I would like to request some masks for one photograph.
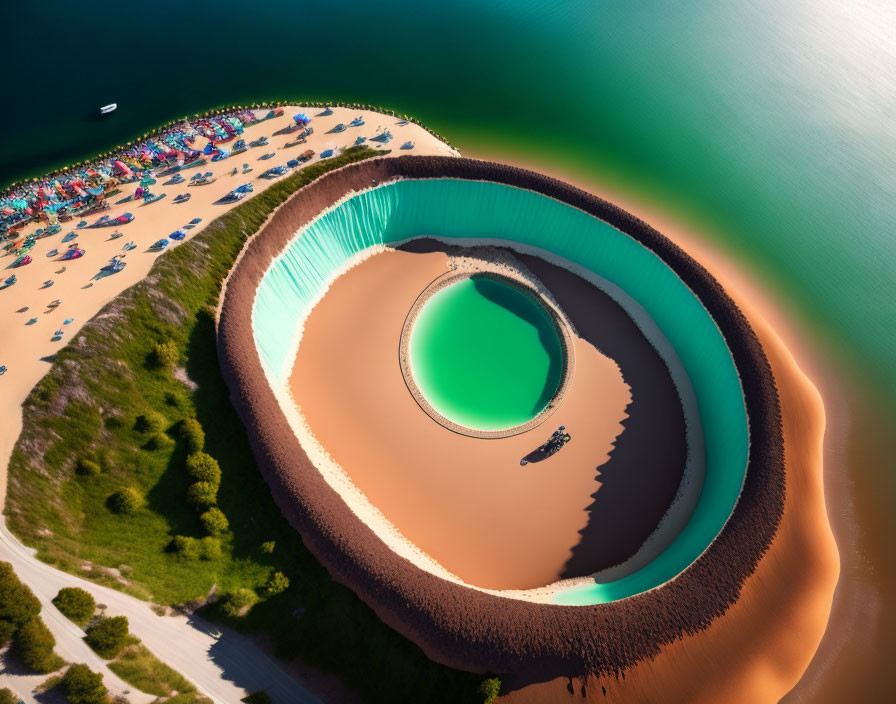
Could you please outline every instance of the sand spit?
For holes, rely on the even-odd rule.
[[[248,245],[245,256],[230,277],[221,312],[218,341],[222,370],[237,410],[246,424],[259,465],[284,513],[302,534],[308,546],[337,579],[351,586],[385,621],[420,645],[432,659],[469,670],[523,673],[536,678],[621,673],[660,654],[662,648],[685,636],[703,632],[740,598],[743,586],[774,539],[783,508],[785,487],[784,448],[779,400],[769,363],[749,323],[718,282],[682,250],[645,223],[609,203],[559,181],[517,168],[465,159],[430,157],[400,157],[347,167],[320,179],[284,204],[265,227]],[[750,425],[751,453],[741,497],[724,529],[701,557],[678,577],[658,589],[617,602],[587,607],[561,607],[506,599],[462,587],[423,571],[391,552],[349,509],[308,460],[268,384],[252,338],[251,311],[256,289],[266,268],[302,226],[347,193],[400,177],[413,178],[449,177],[493,181],[537,191],[599,217],[649,247],[681,277],[701,299],[725,337],[742,380]]]

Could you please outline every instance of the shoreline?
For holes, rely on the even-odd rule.
[[[787,677],[764,694],[761,700],[772,702],[786,698],[795,702],[817,701],[805,689],[818,692],[836,660],[830,650],[841,651],[848,639],[841,637],[844,632],[853,633],[860,609],[856,604],[858,585],[843,583],[840,561],[855,562],[855,557],[841,557],[844,548],[851,554],[856,551],[856,525],[852,497],[845,490],[850,482],[846,464],[850,457],[846,445],[854,429],[831,433],[825,418],[836,428],[853,423],[850,412],[852,400],[840,390],[845,387],[833,361],[812,347],[813,332],[800,322],[740,264],[705,234],[705,227],[661,210],[602,181],[568,170],[557,164],[536,163],[503,152],[499,153],[478,149],[471,154],[476,158],[495,159],[527,169],[541,169],[588,192],[599,194],[655,227],[690,254],[725,284],[727,290],[753,323],[765,344],[777,344],[790,356],[798,380],[804,380],[817,396],[816,408],[822,412],[822,426],[815,430],[825,455],[811,471],[823,487],[815,513],[824,515],[824,524],[815,537],[828,559],[837,562],[826,573],[826,586],[831,593],[823,614],[816,615],[816,625],[824,623],[809,642],[798,645],[805,652],[802,662],[792,667]],[[841,615],[838,606],[843,591],[852,594],[851,606],[844,606],[850,615]],[[555,684],[554,691],[563,693],[558,701],[572,701],[565,682]],[[516,696],[500,698],[510,704],[530,702],[520,691]],[[866,614],[864,620],[867,627],[873,627],[873,619]],[[538,696],[548,696],[548,690],[539,690]],[[660,697],[661,687],[653,694]]]
[[[165,200],[146,206],[129,202],[113,205],[106,213],[114,217],[130,210],[136,215],[134,221],[121,227],[122,239],[109,241],[110,228],[76,230],[72,220],[59,234],[38,240],[31,252],[33,262],[15,270],[19,282],[0,292],[0,319],[7,322],[6,333],[0,341],[0,363],[10,368],[0,379],[3,400],[0,416],[8,432],[0,433],[0,501],[5,508],[8,460],[22,429],[22,405],[30,392],[51,368],[53,355],[77,335],[78,330],[121,292],[151,275],[152,266],[160,255],[146,250],[154,241],[180,228],[193,217],[202,216],[203,222],[187,231],[186,243],[218,217],[252,197],[222,205],[217,202],[234,187],[247,181],[253,183],[257,195],[283,179],[258,179],[264,168],[300,154],[300,147],[284,148],[292,136],[275,134],[293,122],[289,114],[306,106],[293,106],[280,117],[265,120],[245,128],[244,139],[248,141],[265,135],[271,139],[268,147],[250,149],[242,154],[203,166],[218,178],[214,183],[191,189],[186,184],[163,185],[161,177],[155,189],[170,194]],[[366,112],[367,126],[337,134],[326,134],[330,126],[357,116],[356,110],[335,106],[331,116],[312,118],[318,129],[309,136],[306,147],[318,151],[345,143],[349,145],[357,134],[370,134],[375,126],[393,118]],[[451,149],[421,129],[409,124],[395,129],[397,140],[406,135],[417,141],[416,151],[423,153],[450,153]],[[91,277],[109,258],[122,252],[121,244],[129,240],[138,245],[126,258],[127,267],[120,272],[97,281],[90,289],[84,289]],[[60,241],[64,232],[77,231],[77,241],[87,252],[85,256],[65,263],[45,256],[54,248],[66,248]],[[254,169],[250,174],[231,176],[232,168],[246,162]],[[182,206],[172,202],[175,192],[191,192],[191,200]],[[125,184],[112,203],[135,191],[138,183]],[[23,237],[35,231],[41,223],[31,222],[17,234]],[[61,328],[66,333],[61,342],[50,341],[50,332]],[[268,150],[277,153],[277,160],[262,161],[258,158]],[[53,298],[64,301],[57,309],[45,308]],[[0,267],[12,264],[13,256],[0,257]],[[41,288],[41,281],[54,279],[53,288]],[[30,315],[39,318],[36,325],[25,326]],[[73,316],[73,324],[63,327],[63,320]],[[67,270],[64,274],[56,274],[64,264]],[[172,242],[169,251],[183,243]],[[10,270],[0,274],[0,280],[9,275]],[[27,313],[15,312],[28,305]],[[92,223],[99,215],[86,218]],[[307,163],[318,163],[317,156]]]

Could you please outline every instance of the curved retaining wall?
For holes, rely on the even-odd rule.
[[[533,677],[576,676],[586,672],[618,673],[638,661],[656,655],[663,644],[706,627],[737,599],[741,587],[771,543],[784,507],[784,453],[779,405],[771,369],[747,321],[721,287],[701,266],[654,229],[617,207],[560,181],[509,166],[447,157],[400,157],[366,162],[328,174],[288,200],[249,244],[229,279],[222,303],[218,338],[220,362],[236,408],[246,424],[259,466],[285,515],[302,534],[307,545],[338,580],[352,587],[385,621],[420,645],[432,659],[467,670],[523,673]],[[424,571],[392,552],[347,506],[306,457],[269,384],[253,341],[252,310],[255,292],[268,267],[301,228],[345,195],[398,178],[448,178],[491,181],[540,193],[596,216],[651,249],[692,289],[716,322],[728,345],[741,380],[749,423],[749,460],[741,495],[730,517],[713,543],[689,568],[661,587],[618,601],[590,606],[558,606],[508,599],[454,584]]]

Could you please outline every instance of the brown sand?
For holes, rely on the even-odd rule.
[[[59,242],[66,233],[74,230],[77,219],[62,224],[62,233],[38,241],[31,252],[33,263],[14,270],[19,282],[0,293],[0,364],[9,367],[0,382],[0,506],[5,502],[6,465],[14,443],[21,430],[21,404],[37,382],[49,371],[49,361],[98,310],[121,292],[147,276],[158,254],[146,252],[149,246],[199,216],[204,222],[188,232],[187,240],[202,230],[210,221],[244,201],[224,205],[215,202],[238,185],[251,181],[256,195],[278,181],[257,178],[266,169],[283,164],[309,148],[320,154],[323,149],[350,146],[358,134],[371,137],[380,125],[390,127],[398,144],[409,139],[416,141],[414,152],[425,154],[451,154],[451,149],[415,123],[396,127],[397,118],[374,112],[335,107],[331,116],[317,118],[318,108],[285,107],[284,115],[246,128],[243,137],[247,143],[266,135],[270,140],[269,146],[252,148],[228,159],[184,171],[185,183],[165,186],[166,177],[160,177],[152,192],[168,194],[165,199],[145,206],[136,201],[114,206],[115,202],[133,193],[138,184],[123,185],[121,193],[109,198],[111,209],[102,213],[114,217],[131,211],[136,219],[120,228],[123,238],[108,240],[115,227],[79,231],[79,237],[66,245]],[[293,123],[291,116],[301,109],[310,114],[315,131],[306,144],[287,148],[283,145],[295,140],[295,135],[282,134],[283,129]],[[95,282],[91,288],[83,289],[112,256],[121,253],[122,245],[133,239],[138,247],[127,254],[125,270]],[[87,252],[85,256],[67,263],[45,257],[53,249],[63,251],[76,240]],[[206,186],[187,187],[188,180],[196,171],[212,171],[218,180]],[[366,125],[337,134],[325,133],[339,122],[347,123],[358,115],[365,115]],[[51,337],[67,317],[74,317],[61,342],[51,342]],[[15,257],[0,256],[0,280],[5,280],[13,270],[5,270]],[[254,170],[248,174],[231,176],[231,171],[247,162]],[[192,198],[185,204],[173,204],[174,196],[189,192]],[[23,238],[43,225],[33,223],[19,233]],[[60,298],[64,303],[53,311],[46,309],[47,303]],[[259,157],[272,151],[277,157],[259,162]],[[41,289],[42,283],[51,278],[55,283],[51,288]],[[32,326],[24,325],[33,316],[40,321]],[[200,137],[196,147],[201,149],[206,141]],[[91,224],[101,213],[85,218]],[[64,274],[53,273],[66,265]],[[28,312],[15,312],[26,305]],[[169,250],[179,244],[172,240]]]
[[[368,259],[339,278],[308,318],[289,385],[317,439],[374,505],[413,543],[465,582],[489,589],[527,589],[546,585],[567,577],[583,576],[618,563],[632,555],[654,529],[676,493],[683,469],[685,452],[683,413],[665,367],[656,380],[664,393],[643,389],[651,401],[639,405],[635,420],[640,423],[655,398],[663,411],[671,408],[664,433],[653,432],[652,457],[630,458],[628,449],[608,460],[632,398],[616,363],[599,352],[588,338],[574,339],[576,366],[571,388],[548,424],[509,438],[483,440],[450,432],[423,413],[404,385],[397,359],[397,342],[405,316],[420,291],[447,269],[447,256],[437,245],[434,251],[388,251]],[[543,442],[554,426],[563,423],[575,440],[551,460],[521,468],[518,460]],[[625,361],[632,366],[662,367],[662,362],[633,324],[627,329],[599,317],[645,359],[645,363]],[[568,278],[591,290],[590,302],[628,319],[608,298],[569,272],[542,262],[542,268],[553,273],[549,291],[559,293]],[[586,304],[574,312],[584,321]]]
[[[787,499],[779,531],[768,553],[745,585],[742,598],[706,631],[668,646],[656,660],[636,666],[624,679],[588,683],[587,696],[612,702],[776,702],[793,689],[809,666],[825,634],[840,567],[840,558],[828,519],[824,491],[823,455],[843,463],[839,449],[823,452],[825,432],[825,402],[802,368],[809,369],[816,378],[821,377],[820,364],[808,344],[808,337],[762,287],[731,260],[686,225],[622,193],[555,169],[551,172],[587,191],[598,193],[652,224],[696,259],[721,282],[753,326],[771,363],[781,398],[787,465]],[[561,679],[525,686],[500,700],[515,704],[587,701],[579,683]],[[843,616],[840,630],[830,637],[836,641],[857,619],[855,607],[846,609],[853,617]],[[873,599],[867,587],[858,585],[848,591],[852,598],[860,592]],[[857,691],[855,682],[838,688],[842,694]],[[502,160],[530,169],[532,165],[502,156]],[[840,682],[852,682],[851,673],[840,673]],[[826,388],[835,384],[828,372]]]
[[[786,507],[779,531],[768,554],[745,584],[742,595],[723,618],[717,620],[704,632],[667,646],[655,660],[637,665],[622,679],[589,680],[585,697],[580,684],[563,679],[528,686],[500,698],[508,704],[540,704],[584,702],[600,694],[600,702],[707,702],[775,702],[791,689],[808,666],[825,628],[840,564],[825,513],[821,471],[824,413],[820,396],[770,326],[752,312],[750,319],[765,348],[777,380],[784,413],[784,433],[788,462]]]

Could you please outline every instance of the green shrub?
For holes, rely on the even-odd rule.
[[[84,639],[91,648],[101,656],[107,659],[113,659],[128,642],[128,619],[124,616],[102,618],[88,629]]]
[[[288,588],[290,583],[288,578],[282,573],[278,571],[273,573],[261,588],[262,593],[267,596],[273,596],[282,593]]]
[[[63,666],[64,662],[53,650],[56,642],[53,635],[39,617],[34,617],[19,628],[14,638],[14,648],[18,656],[27,667],[38,673],[50,673]]]
[[[20,582],[12,568],[11,564],[7,562],[0,562],[0,621],[6,621],[17,627],[39,614],[41,607],[40,602],[27,586]]]
[[[211,507],[200,516],[200,521],[207,532],[211,535],[217,535],[226,531],[229,526],[228,520],[222,511],[216,507]]]
[[[221,559],[223,553],[222,552],[221,543],[219,539],[209,536],[207,536],[199,540],[200,546],[200,559],[208,561]]]
[[[225,595],[219,603],[220,612],[225,616],[231,618],[237,618],[245,614],[258,600],[257,594],[250,590],[245,588],[241,588],[233,592]]]
[[[150,355],[150,363],[157,368],[170,368],[176,365],[180,358],[180,351],[177,345],[172,341],[167,341],[155,345]]]
[[[93,597],[89,592],[77,587],[62,588],[52,602],[65,616],[78,625],[83,627],[93,615],[95,610],[95,602]]]
[[[200,543],[196,538],[185,536],[174,536],[168,546],[169,551],[175,554],[179,559],[186,560],[195,560],[200,558],[201,554],[201,548]]]
[[[197,419],[193,418],[187,418],[182,421],[180,428],[180,435],[185,440],[189,453],[199,453],[204,449],[205,441],[205,434],[201,425]]]
[[[192,481],[209,483],[218,488],[221,478],[221,471],[218,462],[211,456],[203,452],[194,452],[187,457],[186,462],[187,473]]]
[[[167,418],[159,412],[151,411],[137,417],[135,424],[135,428],[138,432],[146,434],[155,434],[163,431],[166,427],[168,423]]]
[[[501,684],[502,684],[500,679],[496,677],[491,677],[482,681],[478,689],[478,693],[481,697],[482,704],[492,704],[500,694]]]
[[[266,692],[262,691],[257,691],[240,700],[246,704],[272,704],[272,700]]]
[[[70,667],[62,678],[61,685],[69,704],[105,704],[108,698],[108,691],[103,684],[102,675],[91,671],[87,665],[81,664],[75,664]]]
[[[142,504],[142,497],[132,488],[127,488],[116,492],[109,496],[106,503],[108,508],[113,512],[119,514],[128,514],[133,512],[139,508]]]
[[[200,508],[206,508],[216,504],[218,485],[206,482],[196,482],[189,487],[187,491],[187,498],[188,502]]]
[[[154,451],[164,449],[170,447],[174,442],[168,435],[163,432],[153,434],[144,444],[143,448],[149,451]]]
[[[102,470],[100,466],[97,462],[84,458],[80,458],[77,462],[75,470],[77,474],[85,476],[95,476],[100,474]]]
[[[8,688],[3,688],[5,689],[0,690],[0,704],[16,704],[20,701],[18,697]]]
[[[4,647],[11,639],[17,630],[17,626],[10,621],[0,620],[0,648]]]
[[[260,545],[260,551],[264,554],[271,554],[274,552],[276,545],[275,541],[266,541]]]

